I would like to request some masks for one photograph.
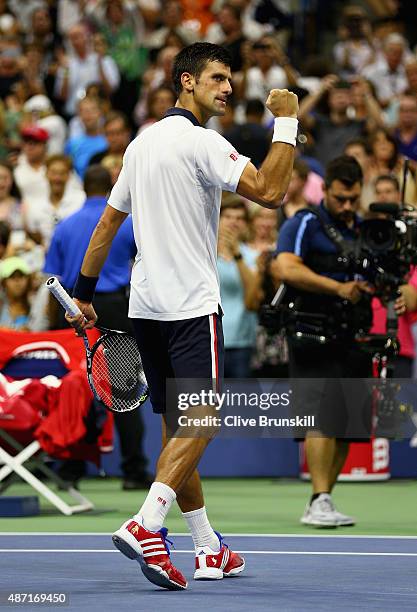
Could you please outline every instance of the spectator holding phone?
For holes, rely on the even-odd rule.
[[[370,113],[366,119],[355,119],[350,117],[349,110],[352,105],[352,95],[351,84],[346,81],[341,81],[337,75],[329,74],[322,79],[320,87],[313,93],[305,97],[300,104],[300,120],[304,128],[312,133],[314,140],[314,146],[312,154],[325,166],[341,154],[348,141],[363,135],[368,130],[372,130],[377,120],[372,114],[371,106],[369,109]],[[327,107],[319,112],[319,103],[327,103]]]
[[[223,327],[225,346],[225,377],[236,378],[247,378],[250,374],[250,360],[255,343],[256,323],[257,318],[255,313],[248,310],[246,306],[247,300],[253,289],[253,285],[256,281],[255,275],[256,261],[258,253],[243,243],[248,228],[249,218],[248,211],[244,201],[235,196],[231,196],[229,201],[223,202],[220,214],[219,236],[218,243],[218,268],[221,297],[224,310]]]

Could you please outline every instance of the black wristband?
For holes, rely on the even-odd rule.
[[[79,300],[84,302],[91,303],[93,299],[95,291],[96,286],[98,281],[98,277],[89,277],[85,276],[80,272],[79,274],[73,290],[73,297]]]

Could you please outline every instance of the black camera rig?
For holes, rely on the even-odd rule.
[[[415,209],[409,206],[390,203],[372,203],[369,210],[376,217],[364,221],[360,224],[356,241],[345,241],[336,226],[325,224],[317,210],[313,211],[320,220],[324,231],[337,247],[337,254],[317,256],[314,263],[323,272],[337,271],[365,279],[374,289],[374,296],[380,298],[387,308],[387,325],[386,334],[372,339],[392,355],[399,351],[397,336],[397,317],[394,306],[399,293],[399,287],[407,281],[411,266],[417,264],[417,218]],[[282,285],[269,306],[264,309],[261,316],[263,322],[267,327],[286,328],[293,337],[325,343],[329,341],[342,340],[349,336],[366,337],[372,323],[372,316],[369,297],[365,296],[360,302],[354,305],[347,300],[337,299],[295,290],[288,286]]]

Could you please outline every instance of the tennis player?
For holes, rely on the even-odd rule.
[[[244,570],[244,560],[224,544],[221,536],[213,530],[207,517],[197,466],[211,436],[182,437],[166,435],[166,378],[208,379],[215,383],[221,379],[223,368],[223,343],[219,286],[216,265],[217,234],[222,190],[235,192],[268,208],[278,208],[286,191],[292,171],[297,129],[298,100],[296,96],[286,90],[271,90],[266,104],[276,118],[270,151],[259,171],[246,157],[238,154],[226,139],[203,125],[212,117],[223,115],[231,92],[231,57],[224,48],[208,43],[196,43],[180,51],[174,62],[173,79],[178,99],[175,107],[168,110],[164,118],[146,130],[129,145],[124,156],[123,167],[87,250],[74,292],[77,304],[85,317],[67,318],[72,323],[91,329],[97,318],[91,303],[98,277],[115,234],[127,215],[131,213],[138,252],[132,272],[129,310],[149,387],[153,410],[163,417],[163,448],[157,465],[156,478],[141,508],[114,533],[113,540],[118,549],[129,558],[138,560],[144,574],[151,582],[171,590],[186,589],[187,581],[170,560],[163,523],[173,502],[177,500],[193,537],[196,555],[195,579],[220,579],[238,574]]]

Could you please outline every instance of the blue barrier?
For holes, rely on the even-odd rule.
[[[276,438],[272,439],[242,438],[234,438],[230,439],[218,438],[210,444],[199,466],[202,476],[211,477],[299,477],[299,463],[298,444],[289,439]],[[393,478],[417,478],[417,449],[409,447],[409,439],[391,443],[391,474]],[[160,416],[153,414],[150,406],[147,402],[142,408],[146,431],[144,443],[145,454],[149,459],[149,471],[154,472],[157,458],[160,451]],[[115,449],[111,454],[102,456],[102,466],[106,474],[113,476],[120,476],[120,455],[117,432],[115,432]],[[88,473],[97,474],[96,470],[91,466]]]

